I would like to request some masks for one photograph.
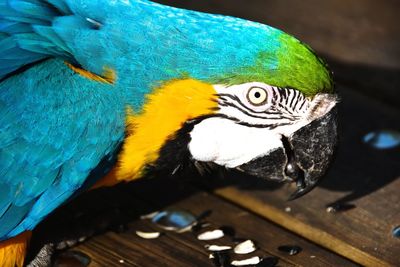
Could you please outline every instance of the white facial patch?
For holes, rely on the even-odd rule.
[[[189,150],[193,158],[198,161],[209,162],[213,162],[224,167],[233,168],[248,162],[256,158],[266,155],[271,151],[282,146],[281,136],[268,129],[243,126],[227,119],[216,117],[204,120],[195,126],[191,133],[191,140],[189,144]]]

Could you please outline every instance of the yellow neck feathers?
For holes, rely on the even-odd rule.
[[[165,84],[149,95],[141,113],[137,114],[128,114],[127,121],[127,128],[128,132],[117,166],[101,181],[94,186],[96,187],[115,184],[123,180],[132,180],[140,177],[145,166],[156,161],[159,155],[159,151],[165,142],[177,131],[181,128],[184,122],[197,117],[213,113],[213,110],[217,108],[217,103],[215,100],[215,91],[212,85],[191,79],[175,80]]]

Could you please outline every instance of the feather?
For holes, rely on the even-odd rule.
[[[0,183],[0,218],[2,217],[11,204],[9,200],[10,196],[8,195],[10,194],[10,190],[9,186],[4,183]]]
[[[54,44],[57,47],[64,51],[68,54],[72,54],[71,50],[68,47],[64,41],[57,35],[52,27],[46,26],[35,25],[33,28],[35,32],[44,38],[46,38],[49,42]]]
[[[11,8],[21,15],[28,17],[39,19],[45,21],[51,21],[53,17],[58,15],[61,14],[54,9],[53,9],[44,2],[43,1],[25,0],[9,0],[8,3]]]
[[[71,14],[71,11],[67,4],[65,0],[47,0],[46,2],[53,6],[61,12],[61,13],[66,14]]]
[[[8,208],[5,212],[0,218],[0,236],[4,236],[9,230],[13,228],[20,223],[27,213],[33,205],[34,201],[30,201],[30,202],[26,204],[23,206],[9,205]]]
[[[34,227],[55,208],[73,196],[82,186],[88,177],[94,182],[104,175],[101,165],[98,170],[94,171],[100,162],[115,163],[116,158],[111,156],[122,141],[125,127],[124,114],[125,108],[117,98],[109,98],[111,91],[110,85],[95,83],[73,73],[61,60],[50,60],[34,66],[22,73],[10,77],[0,83],[0,132],[2,137],[0,141],[0,184],[10,192],[0,197],[0,209],[4,214],[0,218],[4,225],[0,236],[0,240],[11,237]]]
[[[32,31],[32,27],[29,24],[12,21],[1,20],[0,18],[0,32],[5,33],[9,35],[20,33],[25,33],[30,32]]]

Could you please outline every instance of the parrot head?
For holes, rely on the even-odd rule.
[[[295,182],[298,188],[288,199],[296,199],[314,188],[327,169],[334,153],[337,141],[336,118],[336,109],[337,97],[333,92],[331,76],[325,64],[305,45],[288,35],[280,35],[287,54],[278,55],[282,67],[276,66],[272,70],[263,60],[270,61],[270,55],[259,55],[259,61],[250,68],[243,68],[227,78],[223,78],[212,83],[215,93],[212,99],[216,104],[211,112],[185,122],[191,126],[186,140],[190,158],[201,168],[202,164],[212,163],[230,169],[235,169],[250,175],[280,182]]]
[[[152,23],[164,25],[166,35],[156,31],[151,59],[146,66],[161,82],[156,84],[148,71],[143,79],[150,77],[148,84],[152,84],[153,92],[147,95],[142,111],[128,119],[131,126],[122,155],[120,176],[130,176],[142,172],[140,168],[146,164],[175,172],[186,157],[197,166],[214,165],[237,170],[255,176],[280,182],[296,182],[297,190],[289,197],[293,199],[303,195],[313,189],[326,171],[333,156],[337,141],[336,120],[336,109],[337,97],[335,93],[331,74],[326,65],[309,47],[288,34],[268,26],[235,18],[171,9],[170,13],[164,10],[165,20],[159,15]],[[147,30],[144,35],[151,39],[151,30]],[[157,45],[157,40],[162,40],[162,45]],[[144,153],[138,153],[141,146]],[[136,165],[132,162],[146,162]],[[155,62],[161,56],[162,60]]]
[[[169,110],[170,114],[165,120],[170,121],[185,114],[183,121],[176,132],[168,136],[167,141],[161,146],[155,166],[175,172],[187,158],[199,169],[215,166],[238,170],[247,174],[279,182],[295,182],[298,188],[288,199],[295,199],[305,194],[315,187],[328,168],[333,156],[337,141],[336,116],[337,95],[333,93],[331,76],[323,62],[306,46],[297,41],[291,49],[300,51],[292,53],[292,58],[286,58],[286,72],[275,75],[282,75],[283,80],[269,81],[262,76],[274,75],[274,71],[259,68],[253,69],[252,76],[242,79],[236,76],[214,82],[185,79],[178,79],[163,85],[148,101],[146,111],[151,114],[151,110]],[[306,79],[304,87],[297,79]],[[154,127],[160,129],[160,119],[155,119],[158,124]],[[165,99],[165,94],[171,94],[171,98]],[[168,102],[168,107],[162,108],[164,102]],[[314,65],[311,69],[308,60]],[[151,120],[157,116],[153,114]]]
[[[336,98],[333,94],[321,93],[311,97],[306,96],[298,90],[290,88],[282,88],[258,82],[252,82],[232,86],[220,85],[215,85],[218,108],[215,114],[193,121],[193,128],[190,132],[190,139],[188,146],[191,157],[198,162],[212,162],[223,167],[236,169],[248,174],[280,182],[286,181],[296,182],[298,189],[290,198],[296,198],[310,191],[317,183],[320,177],[325,173],[333,154],[336,141],[336,131],[335,112]]]

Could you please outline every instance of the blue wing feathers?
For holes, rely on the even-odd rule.
[[[11,204],[9,200],[9,193],[10,189],[8,185],[2,184],[0,184],[0,218],[2,217],[7,210]]]
[[[66,0],[47,0],[47,2],[53,6],[61,12],[61,13],[66,14],[70,14],[72,13],[70,9],[65,1]]]
[[[148,92],[148,81],[166,80],[180,76],[183,72],[200,79],[219,74],[221,70],[228,71],[251,63],[258,51],[268,49],[272,51],[280,45],[277,37],[282,33],[275,29],[255,23],[245,22],[239,19],[180,10],[143,0],[117,1],[74,0],[0,0],[0,20],[18,23],[10,36],[13,37],[20,31],[27,34],[27,23],[31,28],[30,34],[41,36],[40,42],[35,38],[19,38],[16,47],[47,57],[61,57],[101,76],[105,67],[114,68],[119,73],[134,72],[145,69],[152,69],[151,73],[145,72],[149,76],[139,77],[130,81],[138,84],[134,86]],[[230,34],[241,30],[241,35],[232,42]],[[143,93],[138,99],[137,107],[141,105]],[[201,30],[205,28],[210,30],[206,32]],[[25,64],[32,63],[31,58]],[[0,56],[0,67],[3,60]]]
[[[18,225],[24,218],[27,212],[32,208],[34,202],[33,200],[28,203],[22,206],[17,206],[12,204],[8,206],[7,210],[5,212],[0,218],[0,236],[3,236],[2,237],[8,233],[9,229],[12,229]]]
[[[0,32],[10,35],[20,33],[28,33],[32,31],[32,29],[31,25],[24,23],[12,21],[2,20],[0,20]]]
[[[92,171],[104,158],[108,159],[123,140],[125,126],[124,124],[125,108],[118,97],[112,97],[114,88],[107,84],[95,83],[76,74],[66,67],[62,61],[54,59],[39,63],[21,74],[12,76],[0,83],[0,123],[0,141],[0,184],[5,188],[6,196],[0,197],[0,231],[0,240],[9,238],[23,231],[31,229],[55,208],[72,196],[85,182]],[[92,179],[98,179],[105,173],[101,173]]]
[[[69,10],[62,1],[50,1],[52,2],[37,0],[2,0],[0,3],[0,35],[0,79],[10,73],[27,64],[38,61],[44,58],[52,56],[59,56],[68,59],[72,58],[64,42],[55,36],[54,31],[39,26],[51,26],[53,19],[58,16]],[[10,54],[14,56],[11,60],[9,57]]]
[[[17,0],[9,0],[8,2],[9,6],[17,12],[28,17],[36,18],[45,21],[51,21],[53,17],[58,15],[61,14],[55,10],[57,9],[52,8],[44,2],[42,1],[35,1],[31,0],[27,1]]]
[[[32,27],[34,31],[41,36],[46,38],[51,42],[57,47],[66,52],[69,54],[72,54],[71,50],[69,48],[63,40],[57,35],[52,27],[46,26],[36,25]]]

